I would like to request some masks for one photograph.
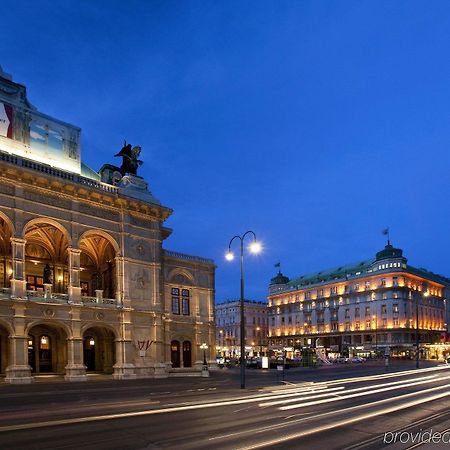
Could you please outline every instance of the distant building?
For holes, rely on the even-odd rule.
[[[216,348],[219,355],[227,357],[240,357],[240,300],[228,300],[224,302],[216,304],[215,309],[216,333]],[[245,300],[244,304],[245,320],[245,340],[246,354],[249,356],[258,356],[265,355],[267,351],[267,333],[268,329],[267,306],[267,302],[257,301]]]
[[[214,366],[214,282],[215,266],[212,260],[165,250],[163,244],[173,231],[164,225],[172,210],[162,205],[149,191],[147,182],[136,174],[140,146],[124,145],[122,167],[106,164],[98,174],[81,162],[79,128],[43,114],[28,102],[25,87],[15,82],[0,69],[0,373],[10,383],[30,383],[37,374],[57,373],[72,381],[85,380],[88,372],[110,374],[116,379],[154,377],[166,377],[175,372],[200,372],[203,359],[202,343],[208,346],[207,357]]]
[[[433,357],[430,344],[439,344],[444,338],[448,322],[448,303],[450,288],[450,279],[409,265],[401,250],[389,244],[377,254],[374,259],[298,277],[291,280],[280,273],[270,281],[268,301],[269,335],[269,348],[275,351],[286,351],[291,354],[306,346],[322,348],[328,353],[368,354],[389,352],[395,356],[411,357],[414,353],[416,337],[416,311],[418,319],[422,357]]]

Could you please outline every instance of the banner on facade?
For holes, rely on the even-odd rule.
[[[13,109],[11,105],[1,102],[0,103],[0,135],[12,139],[13,135]]]

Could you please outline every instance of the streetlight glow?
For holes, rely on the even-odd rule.
[[[249,249],[251,253],[256,254],[260,253],[262,250],[262,248],[261,243],[255,240],[249,245]]]
[[[226,260],[228,261],[232,261],[234,259],[234,255],[232,251],[231,253],[231,250],[228,250],[225,255]]]

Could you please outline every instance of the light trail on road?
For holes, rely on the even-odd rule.
[[[103,410],[108,404],[100,404],[95,414],[87,415],[91,405],[87,405],[83,417],[31,416],[37,422],[11,424],[5,423],[0,429],[1,439],[12,439],[33,436],[42,428],[42,435],[50,432],[44,428],[52,428],[51,433],[68,432],[70,426],[74,436],[78,435],[78,430],[90,430],[99,429],[107,435],[94,442],[107,442],[108,430],[123,430],[123,437],[138,424],[144,428],[155,427],[147,439],[158,448],[176,448],[180,450],[203,450],[212,448],[245,450],[274,446],[332,429],[346,426],[368,419],[426,404],[436,400],[450,398],[449,384],[450,380],[449,366],[431,368],[317,382],[302,383],[268,391],[240,393],[236,390],[230,394],[222,393],[209,400],[193,399],[189,402],[171,404],[166,402],[146,408],[146,405],[136,405],[139,410],[131,411],[133,402],[124,406],[129,409],[115,412]],[[164,432],[165,423],[177,423],[184,423],[183,427]],[[295,414],[296,410],[306,407],[308,412]],[[166,414],[178,414],[172,421]],[[105,424],[114,420],[121,421],[113,425]],[[51,448],[62,448],[56,441]],[[208,428],[197,426],[200,420]],[[91,433],[92,439],[98,439],[98,434]],[[232,407],[237,405],[244,405],[241,409]],[[286,415],[292,410],[294,415]]]

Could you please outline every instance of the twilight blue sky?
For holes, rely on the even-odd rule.
[[[246,298],[265,299],[269,280],[275,273],[274,263],[281,261],[283,272],[290,277],[372,257],[385,243],[380,231],[389,225],[393,243],[403,248],[410,263],[449,276],[450,220],[449,198],[450,186],[450,1],[219,1],[15,1],[1,11],[2,37],[0,64],[17,81],[27,85],[29,99],[43,112],[82,127],[82,159],[97,171],[104,162],[120,163],[114,156],[125,138],[134,145],[142,145],[144,165],[139,173],[149,181],[154,195],[175,212],[166,224],[175,230],[164,246],[169,249],[213,258],[217,263],[216,301],[239,296],[239,264],[224,262],[223,254],[231,237],[252,228],[265,245],[263,255],[246,257]]]

